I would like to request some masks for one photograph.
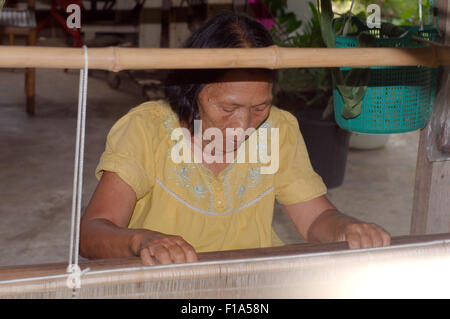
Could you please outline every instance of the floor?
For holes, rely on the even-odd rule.
[[[25,113],[24,74],[23,69],[0,69],[0,87],[2,92],[0,102],[0,210],[2,221],[0,225],[0,266],[60,262],[67,262],[69,255],[69,241],[73,175],[76,119],[79,70],[37,69],[36,115],[32,118]],[[342,186],[329,190],[328,197],[340,210],[352,216],[381,225],[394,236],[409,234],[418,141],[418,131],[404,134],[391,135],[385,147],[369,151],[350,150],[345,179]],[[111,89],[103,79],[89,77],[83,198],[83,208],[87,204],[97,183],[93,173],[100,155],[103,150],[106,134],[115,121],[130,109],[146,100],[140,95]],[[286,243],[302,242],[282,208],[277,206],[275,210],[274,228]]]

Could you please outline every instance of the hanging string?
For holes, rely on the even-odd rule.
[[[420,27],[420,31],[423,31],[423,20],[422,5],[422,0],[419,0],[419,4],[418,2],[419,8],[419,17]]]
[[[86,102],[87,92],[88,70],[88,51],[86,46],[83,46],[84,52],[84,69],[79,70],[80,71],[77,122],[76,141],[75,152],[73,190],[72,203],[71,229],[70,240],[70,246],[69,263],[66,271],[70,274],[66,281],[69,288],[78,289],[81,287],[81,275],[89,269],[85,269],[82,272],[78,264],[80,230],[81,210],[82,189],[83,179],[84,155],[85,127],[86,117]]]

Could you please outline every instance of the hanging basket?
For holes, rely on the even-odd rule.
[[[370,67],[370,80],[363,101],[361,114],[351,119],[345,119],[342,115],[344,104],[340,91],[335,87],[333,92],[336,121],[340,127],[350,131],[364,133],[385,134],[407,132],[423,128],[427,123],[430,117],[437,83],[437,68],[418,66],[408,67]],[[341,48],[349,48],[356,47],[358,34],[362,31],[367,31],[376,37],[375,47],[420,47],[425,45],[411,39],[413,35],[429,40],[438,41],[438,32],[435,27],[425,27],[420,32],[419,27],[401,27],[409,32],[401,38],[388,38],[377,29],[369,29],[364,26],[365,30],[360,29],[358,33],[347,36],[337,36],[335,46]],[[352,68],[340,68],[344,76]]]

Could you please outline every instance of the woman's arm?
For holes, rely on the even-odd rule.
[[[81,220],[80,241],[80,253],[83,257],[92,258],[109,258],[135,256],[140,256],[143,263],[147,265],[152,265],[158,262],[164,264],[197,261],[196,250],[179,236],[168,235],[145,229],[128,229],[127,227],[136,203],[136,195],[133,189],[120,178],[117,174],[105,171]]]
[[[309,201],[285,206],[284,207],[294,224],[299,234],[308,241],[322,243],[326,242],[347,241],[351,249],[364,248],[377,247],[390,245],[390,235],[382,228],[374,224],[363,222],[339,212],[333,204],[329,202],[325,195],[324,195]]]

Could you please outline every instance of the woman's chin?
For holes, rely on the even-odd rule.
[[[237,151],[240,146],[244,141],[243,139],[242,141],[234,142],[227,142],[226,146],[225,153],[233,152]]]

